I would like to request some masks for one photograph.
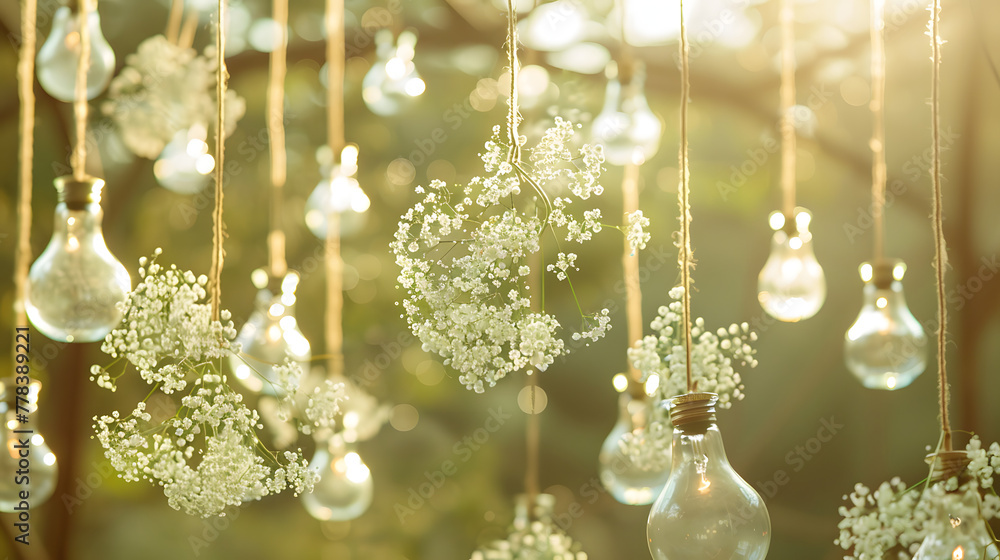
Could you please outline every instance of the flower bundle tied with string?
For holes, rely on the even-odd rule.
[[[131,365],[151,390],[126,416],[117,411],[94,418],[94,431],[114,469],[127,481],[148,480],[162,486],[170,507],[201,516],[222,515],[226,507],[291,488],[296,494],[311,491],[319,475],[310,469],[300,450],[279,455],[266,449],[255,432],[261,427],[258,412],[249,408],[222,372],[222,362],[239,352],[230,312],[220,308],[224,234],[222,177],[219,170],[224,169],[224,148],[226,80],[225,60],[220,58],[217,73],[216,171],[211,274],[207,276],[158,264],[159,249],[151,260],[140,260],[140,282],[119,306],[123,322],[106,336],[102,350],[116,360],[108,367],[92,366],[91,377],[101,386],[114,392]],[[328,384],[314,395],[306,415],[316,428],[326,427],[340,414],[339,407],[344,398],[342,384]],[[290,401],[293,397],[299,376],[298,365],[290,360],[275,368],[275,382]],[[224,27],[226,0],[219,0],[216,33],[216,52],[225,53]]]
[[[604,192],[600,181],[604,158],[601,145],[585,145],[572,149],[577,127],[558,117],[524,160],[521,155],[526,139],[518,134],[517,90],[512,86],[506,134],[497,126],[481,157],[486,173],[457,188],[436,180],[416,191],[423,198],[402,216],[391,248],[400,267],[399,283],[406,293],[401,302],[406,320],[427,351],[434,352],[460,373],[459,382],[480,393],[508,374],[531,367],[542,371],[569,350],[560,334],[562,326],[557,318],[544,310],[544,296],[540,312],[531,309],[532,294],[528,286],[532,255],[540,253],[543,241],[553,242],[557,252],[555,261],[544,268],[566,283],[576,300],[570,274],[576,270],[577,254],[568,245],[584,244],[606,227],[599,208],[577,211],[578,204]],[[575,301],[583,325],[571,335],[574,340],[597,341],[611,328],[608,308],[589,314]],[[646,221],[639,211],[628,217],[628,227],[609,226],[626,233],[639,249],[649,237],[641,230]],[[516,27],[510,26],[508,48],[511,84],[517,84]],[[569,195],[550,198],[547,193],[558,187],[566,189]]]

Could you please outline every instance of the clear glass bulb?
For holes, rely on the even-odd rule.
[[[54,492],[58,477],[58,467],[56,458],[37,429],[38,422],[37,401],[41,383],[33,379],[26,384],[15,384],[15,378],[0,379],[0,410],[4,423],[2,428],[6,452],[0,453],[0,512],[14,512],[37,507],[46,501]],[[18,402],[17,391],[19,387],[27,387],[27,394]],[[22,504],[21,491],[28,491],[27,505]],[[27,422],[19,422],[17,417],[26,415]],[[19,412],[18,404],[23,408]],[[24,413],[25,408],[30,412]]]
[[[292,270],[282,278],[272,278],[264,271],[258,268],[251,277],[259,291],[256,298],[254,311],[241,329],[236,339],[241,347],[240,354],[230,356],[230,364],[236,378],[249,389],[260,394],[282,397],[287,392],[281,387],[298,387],[298,380],[280,380],[273,366],[282,364],[287,357],[298,363],[303,371],[307,371],[311,357],[311,346],[300,330],[295,315],[295,290],[299,282],[299,275]]]
[[[925,522],[925,527],[930,527],[930,531],[922,542],[912,560],[979,560],[985,558],[996,558],[997,548],[987,530],[985,521],[981,517],[980,500],[975,494],[947,494],[943,500],[935,501],[934,518]]]
[[[373,498],[373,483],[370,471],[354,448],[354,444],[346,442],[339,434],[334,434],[330,439],[326,448],[318,446],[309,467],[319,472],[321,478],[316,484],[312,493],[306,493],[301,496],[303,503],[310,515],[319,520],[346,521],[360,517],[369,507]]]
[[[326,239],[327,228],[331,215],[336,215],[339,219],[342,234],[352,232],[360,228],[363,222],[361,216],[370,208],[370,200],[354,176],[358,169],[357,165],[358,149],[356,145],[348,145],[343,149],[339,165],[331,165],[332,168],[317,185],[306,202],[305,222],[312,233],[320,239]]]
[[[366,105],[372,112],[381,116],[391,116],[399,113],[416,97],[420,96],[425,91],[426,86],[415,66],[413,59],[415,54],[416,34],[409,30],[401,32],[394,45],[392,32],[384,27],[377,32],[375,38],[377,59],[363,79],[362,84],[362,96]]]
[[[626,434],[633,434],[633,437],[642,438],[646,435],[653,417],[653,404],[650,399],[636,398],[626,391],[621,393],[619,400],[619,414],[617,422],[602,445],[599,456],[599,476],[603,486],[618,502],[628,505],[647,505],[652,503],[661,492],[670,472],[670,453],[659,453],[654,462],[643,461],[644,457],[633,457],[624,453],[620,443]],[[642,442],[649,445],[653,442]]]
[[[763,500],[756,491],[737,474],[728,461],[715,417],[715,407],[718,397],[710,393],[693,393],[671,398],[670,415],[674,427],[672,447],[672,468],[665,487],[650,511],[647,528],[649,548],[654,560],[763,560],[768,550],[771,536],[769,516]]]
[[[52,29],[37,55],[36,62],[38,80],[44,90],[53,97],[64,102],[73,102],[75,95],[75,88],[80,48],[79,15],[63,5],[54,14]],[[99,12],[91,8],[88,19],[88,26],[90,45],[90,62],[87,74],[87,98],[92,99],[99,95],[107,86],[113,76],[116,62],[115,53],[107,42],[101,30]]]
[[[46,248],[31,266],[25,296],[25,306],[28,318],[40,332],[51,339],[67,342],[91,342],[103,339],[122,320],[117,304],[125,299],[132,286],[127,269],[108,251],[102,232],[103,211],[100,206],[100,195],[105,181],[94,177],[79,182],[66,175],[55,180],[60,202],[56,206],[52,237]]]
[[[808,229],[812,216],[807,209],[796,207],[794,221],[787,223],[784,215],[777,211],[771,213],[769,223],[774,232],[769,256],[758,277],[758,299],[765,312],[782,321],[795,322],[809,318],[816,314],[823,305],[826,295],[826,285],[824,273],[814,254],[811,234]]]
[[[166,189],[182,194],[193,194],[201,191],[209,184],[215,165],[214,156],[209,153],[209,147],[206,141],[207,131],[203,125],[196,125],[186,130],[178,131],[170,142],[166,145],[153,166],[153,171],[158,183]]]
[[[653,156],[658,149],[662,131],[661,121],[650,110],[644,91],[645,71],[644,65],[641,61],[635,63],[630,77],[623,72],[620,83],[616,63],[610,62],[606,72],[608,79],[604,107],[593,123],[593,135],[594,141],[603,145],[606,159],[610,164],[623,166],[629,163],[641,164]]]
[[[857,318],[845,335],[845,360],[848,368],[866,388],[890,390],[906,387],[925,370],[927,359],[927,337],[922,327],[907,307],[901,282],[907,266],[900,260],[886,260],[881,262],[862,264],[859,269],[864,284],[863,293],[863,305]]]

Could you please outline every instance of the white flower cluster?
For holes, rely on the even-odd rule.
[[[336,419],[341,413],[341,403],[346,400],[343,383],[336,383],[328,379],[321,386],[317,386],[308,400],[305,410],[306,418],[318,428],[330,428],[334,426]]]
[[[162,35],[155,35],[142,42],[135,53],[126,57],[126,65],[110,84],[107,99],[102,106],[103,113],[111,117],[119,128],[124,144],[137,155],[151,159],[157,158],[176,133],[196,125],[205,126],[215,120],[216,59],[213,46],[206,48],[204,55],[200,55],[193,49],[180,47],[170,42]],[[230,89],[225,100],[227,136],[234,132],[238,120],[245,114],[245,101]]]
[[[641,373],[644,384],[652,377],[659,378],[653,397],[653,419],[645,434],[626,434],[619,443],[622,452],[642,468],[657,470],[665,466],[661,463],[671,445],[672,435],[668,414],[662,404],[673,397],[687,392],[687,373],[684,328],[682,321],[682,287],[675,287],[668,293],[673,302],[659,308],[659,314],[650,324],[656,334],[646,336],[628,351],[629,360]],[[730,408],[733,402],[745,398],[742,375],[735,369],[739,366],[756,367],[755,351],[750,344],[758,339],[747,323],[729,325],[728,329],[720,328],[714,332],[706,328],[701,317],[694,319],[691,331],[692,376],[697,391],[718,393],[720,408]]]
[[[735,368],[742,365],[752,368],[757,365],[751,343],[757,340],[756,332],[751,332],[747,323],[729,325],[728,329],[719,328],[716,332],[708,329],[701,317],[694,319],[691,331],[692,376],[696,384],[696,391],[718,393],[720,408],[729,408],[733,401],[744,399],[742,378]],[[640,370],[644,382],[651,376],[659,377],[655,398],[661,402],[686,391],[686,362],[685,341],[682,322],[682,305],[683,287],[674,287],[668,294],[673,301],[669,305],[660,307],[658,316],[650,323],[656,334],[645,336],[635,347],[628,349],[628,357],[635,367]]]
[[[530,255],[540,252],[540,239],[549,229],[558,249],[559,242],[583,242],[601,230],[600,210],[587,210],[580,217],[571,212],[573,202],[601,194],[602,147],[585,145],[574,154],[569,145],[574,134],[574,126],[558,117],[529,155],[529,162],[514,165],[506,160],[509,146],[505,145],[498,126],[481,157],[487,175],[474,178],[456,194],[443,181],[432,181],[427,188],[416,188],[423,198],[402,216],[391,246],[400,269],[399,284],[406,291],[402,301],[404,316],[425,350],[436,353],[460,373],[459,382],[479,393],[508,374],[531,366],[543,371],[568,350],[559,332],[562,327],[553,315],[532,310],[528,284]],[[584,316],[583,330],[573,337],[597,340],[610,328],[607,308],[596,314]],[[556,264],[546,268],[562,281],[575,266],[575,253],[560,251]],[[564,183],[572,196],[549,200],[546,189]]]
[[[554,525],[551,520],[539,520],[529,523],[525,528],[513,530],[505,540],[498,540],[473,552],[470,560],[587,560],[588,555],[580,550],[580,545]]]
[[[225,322],[211,321],[210,306],[204,302],[206,278],[156,264],[157,250],[152,261],[140,260],[140,282],[122,304],[123,324],[108,335],[101,349],[116,359],[112,365],[124,362],[116,374],[101,366],[91,367],[92,378],[100,385],[113,391],[131,363],[153,390],[124,418],[117,411],[94,418],[96,435],[113,467],[125,481],[149,480],[162,486],[170,506],[193,515],[208,516],[221,514],[225,507],[291,488],[296,494],[311,490],[317,477],[300,452],[285,452],[281,458],[269,453],[263,456],[256,451],[261,445],[255,431],[260,427],[258,413],[248,408],[220,372],[221,362],[234,352],[235,329],[226,311],[219,313]],[[146,401],[158,390],[166,395],[186,391],[172,417],[155,419],[146,409]]]
[[[662,406],[655,406],[651,415],[651,422],[643,429],[638,429],[624,433],[618,441],[618,447],[626,461],[635,468],[650,473],[663,472],[671,466],[671,448],[673,433],[669,418]]]
[[[1000,500],[993,486],[993,477],[1000,472],[1000,445],[994,442],[988,449],[983,449],[979,437],[973,437],[966,449],[971,462],[963,472],[948,479],[909,487],[897,477],[882,483],[874,492],[859,482],[851,494],[843,497],[849,504],[838,508],[843,519],[837,524],[841,534],[835,542],[849,553],[844,560],[881,560],[885,558],[908,558],[920,551],[923,558],[951,558],[951,551],[937,550],[943,543],[938,537],[962,523],[986,523],[1000,516]],[[998,557],[995,541],[985,557],[994,560]]]
[[[644,249],[651,238],[651,234],[646,229],[650,224],[649,219],[644,216],[642,210],[638,210],[627,215],[627,230],[626,234],[628,242],[632,248],[633,252]]]
[[[135,367],[148,384],[157,384],[162,391],[168,394],[185,389],[188,383],[188,371],[202,362],[229,356],[234,350],[233,342],[237,334],[229,312],[225,309],[219,313],[223,322],[211,320],[211,306],[205,302],[207,277],[203,275],[197,277],[190,271],[179,271],[175,266],[165,269],[155,261],[162,251],[157,249],[152,260],[141,258],[139,272],[141,281],[119,306],[123,318],[120,326],[109,333],[102,345],[102,351],[114,358],[124,358]],[[91,377],[100,386],[115,390],[115,380],[107,369],[96,365],[91,367]]]

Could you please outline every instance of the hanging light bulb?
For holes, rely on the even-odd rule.
[[[345,441],[341,434],[335,434],[329,439],[326,448],[319,445],[309,466],[320,474],[320,480],[316,484],[312,493],[302,494],[302,501],[310,515],[319,520],[345,521],[358,518],[369,508],[373,497],[373,483],[370,471],[356,451],[354,443]]]
[[[122,319],[116,304],[124,300],[132,286],[126,268],[108,251],[102,232],[103,212],[99,203],[104,180],[90,177],[83,181],[76,181],[69,175],[54,180],[60,202],[56,205],[52,239],[31,267],[25,294],[25,308],[29,319],[40,332],[51,339],[69,342],[91,342],[103,339]]]
[[[628,380],[624,374],[617,374],[614,380],[616,389],[621,393],[619,399],[619,414],[617,422],[602,445],[599,456],[599,476],[603,486],[619,502],[628,505],[650,505],[661,492],[670,471],[670,449],[656,447],[655,434],[650,432],[654,413],[653,403],[650,399],[636,398],[627,392]],[[640,454],[627,453],[623,451],[623,437],[629,435],[634,441],[629,443],[648,452]]]
[[[977,560],[985,558],[995,558],[996,549],[986,527],[986,523],[981,516],[981,504],[977,494],[969,492],[945,494],[943,499],[934,500],[934,517],[924,522],[924,527],[930,529],[914,556],[912,560]]]
[[[272,278],[261,268],[252,273],[252,280],[258,291],[254,311],[239,332],[236,341],[241,347],[240,353],[230,357],[230,363],[236,378],[252,391],[262,394],[283,397],[287,390],[299,386],[298,379],[290,380],[280,379],[273,366],[283,364],[286,357],[298,363],[305,372],[311,358],[311,345],[299,329],[294,311],[296,301],[295,292],[300,279],[296,272],[290,271],[282,278]]]
[[[390,116],[399,113],[412,99],[421,95],[427,88],[416,69],[413,59],[415,54],[416,34],[409,30],[401,32],[394,46],[392,32],[388,29],[380,29],[375,36],[377,59],[363,79],[362,84],[362,97],[367,107],[373,112],[381,116]]]
[[[664,489],[650,511],[647,528],[649,548],[654,560],[702,560],[706,559],[733,560],[763,560],[768,550],[771,536],[769,515],[763,501],[757,492],[737,474],[728,461],[716,422],[715,409],[718,397],[711,393],[691,393],[671,398],[670,417],[674,427],[672,447],[672,468]]]
[[[907,266],[900,260],[885,260],[877,263],[863,263],[859,269],[864,284],[862,308],[857,318],[845,335],[845,357],[847,366],[866,388],[892,390],[907,386],[925,370],[927,355],[927,337],[922,327],[907,307],[901,282]]]
[[[812,216],[808,210],[797,206],[792,223],[786,223],[785,215],[777,211],[771,213],[769,223],[774,232],[772,239],[770,255],[759,275],[758,286],[758,300],[766,312],[781,321],[792,322],[810,318],[817,313],[824,303],[826,295],[826,284],[823,271],[814,254],[811,234],[808,229]]]
[[[211,174],[215,167],[215,160],[206,141],[207,131],[205,126],[199,124],[176,133],[171,141],[164,148],[153,167],[153,171],[158,183],[169,190],[182,194],[194,194],[204,189],[211,180]]]
[[[593,123],[593,133],[594,141],[603,145],[606,160],[613,165],[640,164],[652,157],[658,149],[662,131],[660,120],[650,110],[644,91],[645,71],[644,65],[641,61],[634,63],[633,75],[627,76],[623,71],[620,82],[617,64],[612,61],[608,66],[606,72],[608,79],[604,107]]]
[[[79,17],[69,7],[63,6],[58,9],[54,15],[52,29],[37,55],[36,62],[38,79],[43,89],[53,97],[64,102],[73,102],[75,94],[75,87],[80,48]],[[90,59],[87,75],[86,99],[93,99],[105,89],[113,76],[116,60],[114,52],[103,35],[100,24],[100,15],[93,5],[88,16],[88,26],[90,45]]]
[[[37,401],[41,383],[33,379],[26,385],[16,385],[14,378],[0,379],[0,412],[3,416],[4,452],[0,453],[0,511],[8,512],[21,511],[41,505],[54,493],[58,476],[58,467],[56,458],[37,429]],[[18,397],[16,389],[27,386],[27,394]],[[23,500],[22,492],[27,492],[28,499]],[[18,476],[18,470],[23,471],[27,476]]]
[[[322,239],[326,238],[329,216],[335,212],[341,217],[341,229],[347,231],[360,227],[359,217],[370,207],[370,200],[361,188],[355,176],[358,170],[357,162],[358,154],[357,146],[350,144],[343,149],[339,165],[332,166],[332,170],[324,176],[307,200],[305,219],[307,225],[314,235]],[[321,167],[326,165],[321,161]]]

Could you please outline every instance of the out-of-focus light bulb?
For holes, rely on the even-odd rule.
[[[46,248],[31,266],[25,294],[25,308],[29,319],[40,332],[51,339],[67,342],[91,342],[103,339],[122,319],[116,304],[124,300],[132,286],[127,269],[108,251],[102,232],[103,212],[99,203],[104,181],[94,177],[79,182],[67,175],[54,180],[59,198],[55,213],[52,238]]]
[[[401,32],[394,46],[392,32],[387,29],[381,29],[376,34],[376,60],[362,81],[362,97],[367,107],[373,112],[382,116],[389,116],[397,114],[414,98],[423,94],[427,86],[420,76],[413,61],[417,38],[415,33],[409,30]]]
[[[335,434],[329,441],[327,447],[318,446],[309,467],[319,473],[320,479],[316,484],[312,493],[303,494],[301,498],[309,514],[318,520],[346,521],[360,517],[369,507],[373,498],[373,483],[370,471],[354,448],[353,444],[345,442],[340,436]]]
[[[854,323],[845,334],[845,360],[848,368],[866,388],[892,390],[906,387],[926,369],[928,339],[922,327],[909,310],[905,300],[901,281],[907,267],[901,260],[886,260],[881,262],[863,263],[859,269],[864,284],[862,308]]]
[[[331,214],[339,215],[342,231],[356,228],[359,224],[358,215],[363,214],[370,206],[370,200],[354,176],[357,172],[357,161],[358,151],[357,146],[347,145],[341,155],[340,164],[333,167],[332,171],[320,181],[306,202],[305,221],[311,232],[322,240],[326,238],[328,224]]]
[[[27,384],[28,394],[18,397],[15,390],[26,385],[16,385],[14,378],[0,379],[0,415],[3,419],[3,435],[4,449],[0,455],[0,511],[6,512],[25,511],[43,504],[54,492],[58,477],[58,466],[56,456],[45,442],[45,438],[37,431],[37,400],[41,385],[38,381],[32,380]],[[26,417],[28,422],[18,422],[18,416]],[[21,492],[27,492],[28,498],[22,499]]]
[[[73,102],[75,95],[75,88],[80,49],[79,16],[64,5],[58,9],[54,15],[52,29],[37,55],[36,62],[38,80],[45,91],[58,100],[65,102]],[[113,76],[116,61],[114,52],[103,35],[100,25],[100,16],[97,10],[92,8],[89,13],[88,26],[90,45],[90,59],[87,75],[87,98],[92,99],[99,95],[107,86]]]
[[[963,493],[961,494],[946,494],[942,500],[935,501],[934,517],[925,522],[925,526],[930,528],[927,535],[914,555],[912,560],[973,560],[987,558],[996,558],[997,548],[987,530],[986,523],[980,515],[981,502],[975,494]]]
[[[593,122],[592,134],[594,141],[603,145],[606,160],[613,165],[640,164],[652,157],[658,149],[662,131],[660,120],[650,110],[644,91],[645,72],[644,65],[641,61],[634,64],[634,69],[631,76],[622,75],[622,81],[619,81],[617,64],[613,62],[609,64],[607,71],[608,81],[603,109]]]
[[[654,560],[692,560],[717,559],[764,560],[768,551],[771,534],[768,512],[760,495],[736,473],[727,459],[715,415],[716,394],[692,393],[671,398],[670,418],[674,426],[672,449],[672,467],[666,485],[650,511],[647,528],[649,548]]]
[[[296,272],[290,271],[282,278],[272,278],[265,272],[259,269],[251,276],[258,291],[254,311],[241,329],[235,341],[241,345],[241,353],[230,357],[230,364],[236,378],[250,390],[266,395],[284,396],[286,392],[283,387],[294,389],[298,384],[299,379],[287,380],[280,379],[274,367],[283,363],[287,357],[298,363],[304,372],[308,370],[312,347],[299,328],[295,316],[295,290],[300,279]]]
[[[196,125],[186,130],[177,132],[171,142],[166,145],[153,167],[154,174],[159,184],[169,190],[182,194],[194,194],[204,189],[211,180],[211,174],[215,167],[215,159],[209,152],[209,147],[206,141],[207,131],[203,125]]]
[[[578,43],[584,38],[589,19],[582,4],[571,0],[557,0],[536,6],[528,17],[523,19],[519,25],[521,38],[525,45],[535,50],[544,51],[561,51]]]
[[[792,322],[810,318],[817,313],[824,303],[826,295],[826,285],[824,273],[814,254],[811,234],[808,229],[811,218],[809,211],[800,207],[795,209],[795,216],[793,222],[787,223],[782,212],[771,212],[769,223],[774,232],[769,256],[759,275],[758,284],[758,300],[766,312],[781,321]]]
[[[646,464],[638,458],[629,456],[624,453],[621,445],[622,437],[629,433],[641,439],[649,428],[653,412],[651,399],[635,399],[627,392],[621,392],[619,399],[619,414],[617,422],[602,445],[599,456],[599,476],[603,486],[619,502],[628,505],[647,505],[652,503],[662,490],[670,471],[670,461],[669,452],[650,464]]]

